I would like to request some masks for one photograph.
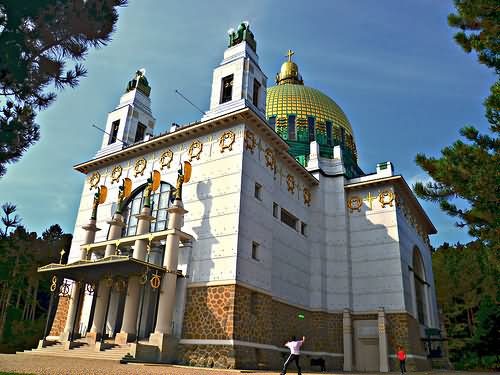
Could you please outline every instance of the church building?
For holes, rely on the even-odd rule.
[[[328,370],[395,372],[398,365],[396,353],[401,345],[407,353],[407,367],[414,370],[430,370],[429,352],[435,344],[427,339],[440,328],[428,236],[437,232],[403,177],[397,174],[392,163],[383,160],[366,173],[357,164],[362,151],[357,149],[353,127],[343,111],[329,96],[307,85],[290,50],[276,77],[274,87],[260,67],[256,41],[248,23],[242,23],[237,30],[229,30],[229,45],[213,74],[209,108],[198,122],[173,126],[167,133],[155,134],[156,122],[150,99],[152,87],[143,70],[137,71],[115,109],[109,113],[101,148],[88,160],[73,167],[85,177],[68,264],[49,264],[38,270],[51,275],[53,302],[44,337],[37,352],[100,358],[113,355],[126,361],[166,362],[208,367],[278,369],[289,351],[283,344],[293,336],[306,336],[300,363],[307,370],[311,359],[324,358]]]

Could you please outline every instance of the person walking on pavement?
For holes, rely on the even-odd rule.
[[[301,369],[299,364],[300,350],[301,346],[303,345],[305,340],[305,336],[302,337],[302,340],[296,340],[296,336],[293,336],[291,341],[288,342],[283,345],[289,348],[291,353],[285,362],[283,366],[283,370],[280,375],[285,375],[288,365],[293,361],[294,361],[298,371],[298,375],[301,375]]]
[[[405,374],[406,372],[406,368],[405,364],[406,358],[406,354],[403,348],[403,347],[400,346],[398,351],[397,356],[399,360],[400,364],[401,375]]]

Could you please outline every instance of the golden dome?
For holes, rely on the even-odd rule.
[[[280,73],[276,77],[277,86],[267,88],[266,111],[266,117],[275,123],[276,132],[290,144],[292,154],[297,153],[297,157],[300,153],[300,149],[307,150],[309,143],[309,137],[300,136],[307,131],[309,121],[313,117],[315,132],[315,139],[325,150],[337,144],[343,144],[347,150],[351,151],[354,161],[358,158],[351,125],[345,114],[335,101],[318,90],[304,85],[297,64],[291,61],[292,51],[288,51],[288,60],[282,65]],[[290,116],[294,116],[295,135],[289,140],[288,123]]]

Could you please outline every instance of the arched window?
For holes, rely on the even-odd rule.
[[[415,289],[415,297],[414,301],[416,304],[416,309],[418,320],[423,326],[426,322],[427,309],[426,292],[427,285],[424,266],[422,258],[419,249],[415,246],[413,253],[413,270]]]
[[[156,232],[161,231],[166,229],[167,221],[167,209],[170,205],[170,201],[171,185],[161,181],[160,187],[151,195],[152,211],[151,215],[156,219],[151,222],[150,232]],[[123,214],[125,225],[122,235],[123,237],[136,235],[138,220],[135,215],[139,214],[143,206],[144,196],[144,191],[147,184],[143,184],[139,188],[135,189],[125,203]]]

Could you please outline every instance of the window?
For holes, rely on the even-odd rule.
[[[301,234],[305,236],[306,236],[307,224],[303,222],[301,222]]]
[[[273,117],[269,117],[268,122],[271,128],[275,129],[276,120],[276,116],[271,116]]]
[[[327,145],[332,146],[332,122],[330,121],[326,121],[326,125],[327,141]]]
[[[233,76],[234,75],[229,75],[229,76],[223,78],[222,81],[222,93],[221,97],[220,104],[231,101],[232,99]]]
[[[252,259],[257,260],[259,260],[259,250],[260,246],[257,242],[253,241],[252,244],[252,251],[251,255]]]
[[[120,120],[115,120],[117,121],[112,122],[111,129],[110,137],[109,140],[108,145],[116,142],[119,128]]]
[[[341,136],[341,144],[344,145],[346,140],[346,133],[344,128],[342,127],[340,128]]]
[[[260,84],[256,79],[254,79],[253,90],[253,102],[254,106],[258,107],[259,96]]]
[[[296,140],[295,127],[296,116],[294,115],[290,115],[288,118],[288,140]]]
[[[254,192],[254,197],[259,200],[262,200],[262,185],[258,184],[260,183],[255,183]]]
[[[308,126],[308,130],[309,142],[311,142],[315,140],[315,118],[313,117],[308,117],[307,120]]]
[[[292,229],[297,230],[298,219],[293,215],[286,210],[282,208],[281,209],[281,221],[285,224],[292,228]]]
[[[152,211],[151,215],[156,219],[151,222],[150,232],[154,232],[160,231],[166,229],[167,219],[167,210],[170,204],[170,193],[171,187],[168,183],[162,182],[159,188],[151,195]],[[143,195],[146,184],[145,184],[133,193],[126,203],[123,213],[124,221],[126,225],[123,229],[123,236],[131,236],[136,234],[138,220],[135,215],[139,214],[143,205]]]
[[[273,216],[276,218],[278,218],[279,212],[279,207],[277,203],[275,202],[273,202]]]
[[[137,129],[134,142],[138,142],[143,140],[145,135],[146,127],[145,125],[139,122],[138,121],[137,128]]]

